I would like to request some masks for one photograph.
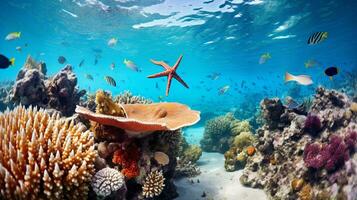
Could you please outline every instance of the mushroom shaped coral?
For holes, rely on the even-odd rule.
[[[123,174],[116,170],[112,168],[106,167],[97,172],[94,176],[91,183],[93,190],[98,196],[105,197],[110,195],[111,193],[116,191],[123,187],[125,183],[125,179]]]
[[[126,113],[127,118],[96,113],[94,113],[87,109],[79,106],[77,106],[76,111],[79,114],[91,120],[104,125],[112,126],[124,129],[128,132],[133,133],[132,136],[137,137],[141,135],[136,133],[142,133],[155,131],[162,130],[175,130],[179,129],[183,127],[192,125],[198,122],[200,118],[200,112],[192,110],[185,105],[177,103],[157,103],[155,104],[130,104],[122,105]]]

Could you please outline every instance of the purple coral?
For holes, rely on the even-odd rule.
[[[347,146],[342,138],[336,135],[331,135],[330,139],[328,144],[321,145],[317,144],[307,144],[304,151],[304,161],[306,166],[311,168],[318,169],[324,167],[327,171],[332,171],[344,165],[345,161],[349,161],[349,151]]]
[[[324,166],[326,158],[324,157],[320,154],[321,150],[321,145],[317,144],[318,143],[315,143],[311,144],[307,144],[304,151],[304,161],[306,166],[309,167],[316,169],[318,169]]]
[[[319,117],[315,115],[309,114],[306,119],[304,125],[304,129],[308,132],[313,135],[315,135],[320,131],[322,127],[320,118]]]
[[[332,135],[330,138],[329,144],[324,146],[322,149],[320,153],[326,160],[325,169],[329,170],[330,171],[338,168],[339,167],[344,165],[345,161],[349,161],[349,151],[347,147],[342,138],[336,135]]]

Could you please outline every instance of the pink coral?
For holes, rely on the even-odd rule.
[[[349,130],[344,139],[345,144],[346,144],[348,149],[353,152],[355,151],[357,142],[357,132],[355,131]]]
[[[324,166],[325,162],[325,158],[320,154],[321,150],[321,145],[317,144],[318,143],[315,143],[311,144],[307,144],[304,151],[304,161],[306,166],[309,167],[316,169],[318,169]]]

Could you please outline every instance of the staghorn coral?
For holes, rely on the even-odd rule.
[[[162,171],[156,170],[155,170],[150,173],[149,173],[145,179],[144,183],[142,187],[142,195],[146,198],[151,198],[157,196],[159,196],[164,188],[165,184],[164,185],[165,178],[163,175]]]
[[[127,91],[125,91],[123,92],[114,98],[114,102],[118,104],[149,104],[153,103],[153,101],[149,99],[147,99],[141,96],[134,96],[131,92]]]
[[[232,113],[227,113],[226,115],[220,116],[207,121],[205,127],[203,139],[200,142],[203,151],[212,152],[219,152],[223,153],[228,150],[230,142],[229,140],[232,134],[231,124],[235,119]]]
[[[20,105],[13,110],[0,114],[0,198],[11,199],[86,199],[92,174],[94,174],[94,162],[96,155],[93,144],[94,142],[89,131],[85,131],[85,127],[80,124],[74,124],[73,120],[60,119],[58,115],[52,114],[50,116],[46,110],[31,107],[26,109]]]
[[[112,168],[107,167],[102,169],[95,174],[92,179],[91,185],[94,191],[98,196],[105,197],[110,195],[111,193],[116,191],[125,186],[125,179],[123,174],[116,170]]]

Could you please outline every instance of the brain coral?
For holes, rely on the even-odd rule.
[[[49,115],[47,111],[42,109],[38,110],[31,107],[26,109],[20,105],[13,110],[0,113],[0,199],[87,199],[88,188],[94,169],[94,162],[96,155],[93,145],[94,142],[89,131],[84,131],[85,127],[80,124],[76,124],[72,121],[64,119],[60,119],[58,115]]]
[[[97,172],[94,176],[92,180],[92,187],[96,194],[99,196],[105,197],[109,195],[113,192],[118,190],[122,187],[123,187],[125,183],[125,179],[124,175],[117,170],[116,170],[112,168],[106,167]]]

